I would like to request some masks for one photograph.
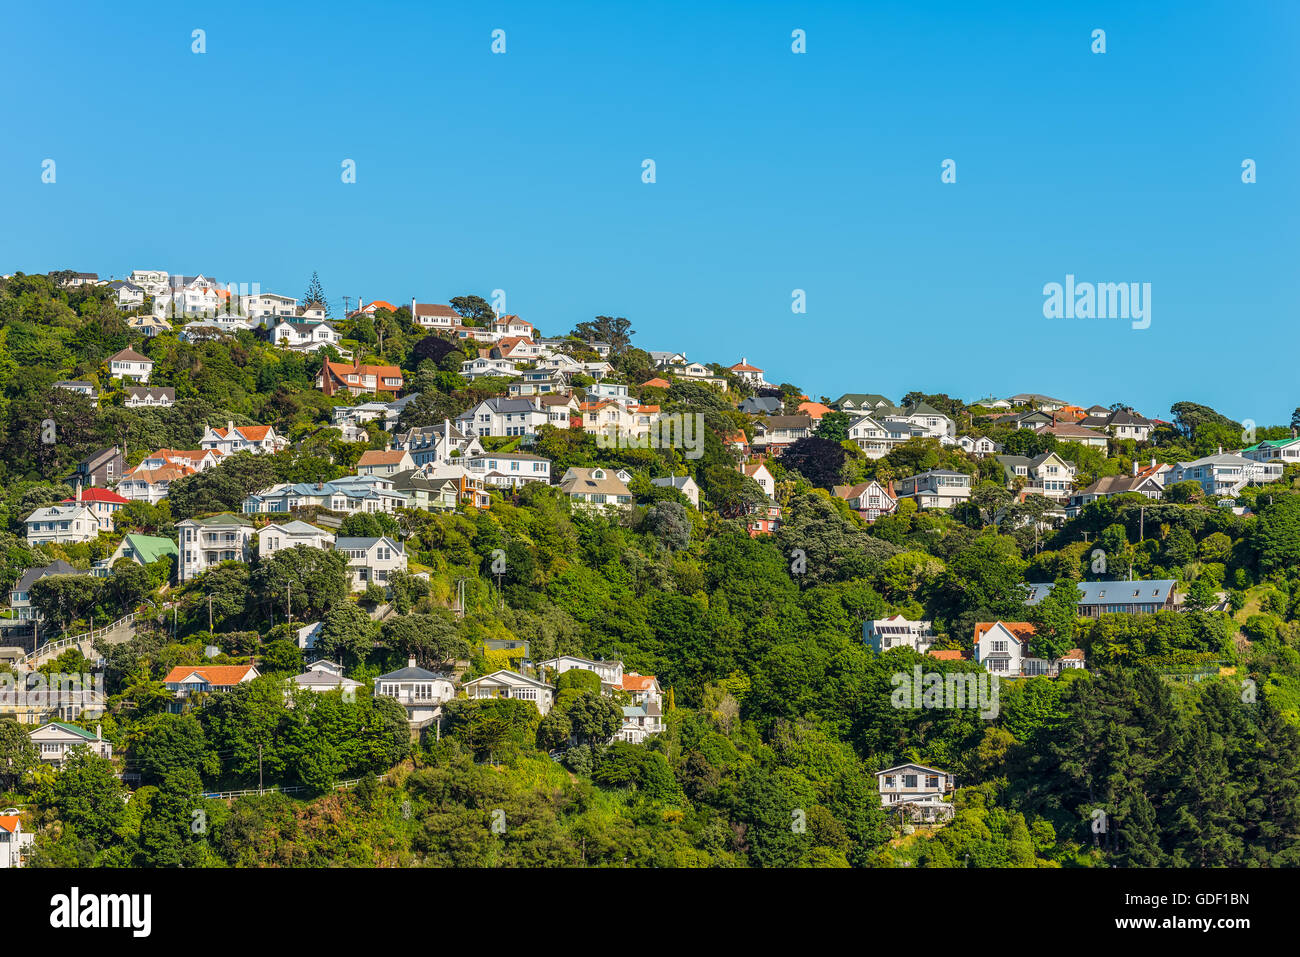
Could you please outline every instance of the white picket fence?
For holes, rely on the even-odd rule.
[[[273,786],[269,787],[204,793],[203,797],[210,799],[231,799],[246,796],[257,796],[275,793],[294,794],[312,790],[308,787],[299,785],[300,786]],[[353,788],[358,784],[360,779],[354,779],[345,781],[334,783],[332,790],[348,790]],[[376,780],[381,781],[386,779],[387,775],[379,775]]]

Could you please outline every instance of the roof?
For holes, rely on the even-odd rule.
[[[332,534],[326,530],[300,520],[293,520],[285,523],[273,523],[263,527],[262,531],[271,528],[279,528],[288,533],[301,535]]]
[[[163,679],[164,683],[178,683],[195,674],[199,675],[205,682],[214,687],[235,685],[241,682],[250,672],[255,670],[254,665],[227,665],[223,666],[176,666]]]
[[[623,674],[621,689],[625,691],[651,691],[657,682],[656,676],[650,675],[641,675],[633,672]]]
[[[4,816],[0,816],[0,828],[13,834],[21,828],[21,821],[20,816],[14,815],[8,815]]]
[[[1176,583],[1173,579],[1147,580],[1085,581],[1076,583],[1083,596],[1080,601],[1081,606],[1116,604],[1133,604],[1164,603],[1170,596]],[[1025,601],[1026,605],[1033,606],[1041,602],[1051,591],[1054,583],[1028,583],[1029,594]]]
[[[169,538],[158,536],[149,536],[131,533],[125,536],[124,540],[146,565],[169,555],[175,556],[179,554],[177,544]]]
[[[217,527],[233,524],[249,527],[253,527],[253,522],[244,516],[229,512],[208,516],[191,518],[176,524],[194,523],[202,526]]]
[[[939,769],[914,762],[907,763],[898,765],[875,772],[877,776],[900,770],[906,768],[916,768],[920,770],[928,771],[943,775],[947,775],[949,773]]]
[[[15,584],[12,590],[21,592],[30,590],[31,585],[41,578],[53,575],[73,574],[78,575],[85,575],[90,573],[77,568],[62,560],[56,560],[45,566],[26,570]]]
[[[264,441],[273,427],[266,425],[240,425],[232,428],[247,441]],[[213,428],[212,431],[221,438],[227,438],[228,428]]]
[[[160,396],[175,400],[175,387],[149,386],[131,386],[124,390],[128,395],[140,398],[152,396]]]
[[[139,361],[152,363],[152,360],[145,356],[128,347],[110,357],[108,361]]]
[[[964,656],[962,652],[958,650],[941,650],[932,650],[926,653],[937,660],[964,660]]]
[[[799,404],[798,411],[807,414],[813,418],[820,418],[833,411],[830,407],[818,402],[805,401]]]
[[[381,450],[367,450],[358,461],[357,467],[388,465],[397,465],[410,455],[404,450],[385,451]]]
[[[671,382],[659,377],[654,377],[642,383],[641,382],[642,387],[667,388],[671,386]]]
[[[399,553],[403,553],[403,546],[387,536],[374,536],[372,537],[342,537],[336,538],[335,545],[336,550],[362,549],[367,550],[382,541],[388,541]]]
[[[82,489],[81,496],[81,502],[101,502],[115,504],[128,504],[130,500],[112,491],[97,487],[90,487]],[[75,503],[76,498],[63,499],[62,503]]]
[[[422,668],[408,665],[409,666],[378,676],[375,681],[387,680],[396,681],[408,680],[449,679],[446,674],[432,672]]]
[[[89,741],[97,740],[96,734],[92,733],[81,727],[73,724],[57,721],[50,721],[47,724],[32,730],[42,730],[43,728],[54,727],[65,732],[75,735]]]
[[[1036,632],[1033,624],[1025,622],[980,622],[975,624],[974,640],[977,644],[989,630],[1000,624],[1018,640],[1022,642],[1026,641]]]
[[[751,372],[762,372],[763,370],[750,364],[743,360],[730,367],[730,371],[738,372],[742,371]]]
[[[1105,439],[1105,436],[1091,428],[1076,424],[1067,422],[1040,426],[1034,430],[1036,434],[1050,434],[1060,438],[1068,438],[1073,437],[1091,439]]]
[[[149,484],[153,484],[164,481],[171,482],[195,473],[196,469],[186,464],[166,465],[153,470],[138,467],[130,472],[127,476],[129,480],[145,482]]]
[[[415,303],[413,315],[417,317],[422,316],[442,316],[460,319],[459,315],[449,304],[423,303]]]
[[[627,496],[630,492],[622,480],[618,478],[616,470],[606,468],[602,469],[571,467],[562,477],[558,486],[565,494],[586,493],[600,493]],[[593,475],[597,471],[603,471],[603,477],[598,478]]]
[[[808,429],[812,428],[812,419],[807,415],[772,415],[760,424],[768,430],[791,429],[797,429],[801,428]]]

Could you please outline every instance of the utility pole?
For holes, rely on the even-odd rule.
[[[344,311],[343,318],[347,317],[349,313],[349,308],[350,296],[343,296],[344,307]]]
[[[1145,506],[1140,506],[1140,521],[1139,544],[1143,543],[1144,537],[1144,516]]]
[[[263,750],[262,746],[259,742],[258,750],[259,770],[259,794],[262,792],[263,788],[262,754]]]
[[[286,608],[287,620],[290,624],[292,620],[291,603],[291,599],[292,587],[291,583],[288,583],[287,588]]]
[[[212,598],[211,593],[207,598],[208,602],[209,620],[209,633],[211,634],[213,630],[213,621]]]

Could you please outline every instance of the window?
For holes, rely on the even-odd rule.
[[[913,789],[917,787],[918,776],[915,774],[905,774],[903,777],[904,787],[908,789]]]

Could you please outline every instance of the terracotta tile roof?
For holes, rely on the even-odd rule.
[[[671,383],[663,378],[655,377],[641,383],[642,387],[667,388],[671,387]]]
[[[740,371],[753,372],[760,372],[764,370],[744,362],[740,362],[730,367],[730,371],[736,372]]]
[[[397,308],[393,304],[383,300],[374,300],[363,307],[358,311],[376,311],[380,309],[385,309],[391,312],[395,312]]]
[[[145,356],[128,347],[122,350],[109,358],[110,362],[119,360],[124,361],[151,362],[154,361]]]
[[[192,674],[198,674],[209,684],[215,687],[237,685],[252,669],[253,665],[237,665],[233,666],[178,666],[172,669],[164,679],[164,683],[174,683],[181,682]]]
[[[415,306],[414,316],[436,316],[451,317],[459,319],[459,315],[450,305],[444,304],[435,304],[417,303]]]
[[[0,828],[8,832],[13,833],[19,828],[21,819],[16,815],[9,815],[5,816],[0,816]]]
[[[1012,635],[1022,642],[1027,640],[1036,632],[1033,624],[1025,622],[1001,622]],[[998,622],[981,622],[976,624],[974,638],[975,642],[979,642],[985,634],[995,626]]]
[[[928,655],[939,660],[964,660],[964,654],[958,650],[932,650],[927,652]]]
[[[650,675],[641,675],[634,672],[629,673],[625,673],[622,680],[621,689],[625,691],[647,691],[652,690],[653,685],[656,681],[656,676]]]
[[[408,453],[403,450],[384,451],[380,450],[367,450],[358,461],[357,467],[376,465],[399,465]]]
[[[253,426],[235,426],[234,430],[242,436],[246,441],[262,441],[266,439],[267,435],[272,426],[260,425]],[[221,438],[227,438],[227,428],[214,428],[214,432]]]
[[[819,419],[828,413],[832,411],[828,406],[816,402],[806,401],[799,404],[798,411],[808,415],[814,419]]]
[[[1082,649],[1074,648],[1062,656],[1062,660],[1084,660],[1084,654]]]

